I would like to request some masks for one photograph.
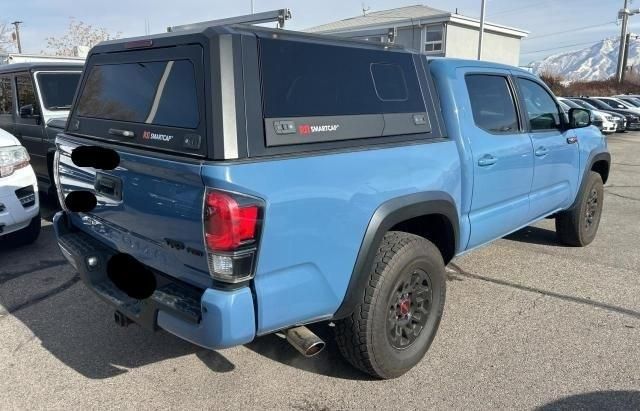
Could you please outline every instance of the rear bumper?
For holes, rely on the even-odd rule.
[[[151,297],[141,300],[132,299],[115,286],[107,275],[107,263],[116,252],[89,235],[72,227],[69,223],[65,212],[58,212],[54,218],[54,226],[61,251],[70,264],[77,270],[83,282],[102,299],[133,321],[145,328],[153,330],[160,328],[197,345],[210,349],[224,348],[247,343],[254,339],[256,326],[252,293],[248,286],[232,290],[199,289],[174,278],[154,271],[158,286]],[[97,257],[98,263],[93,269],[87,262],[88,257]]]

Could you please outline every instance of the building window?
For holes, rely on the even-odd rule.
[[[441,53],[443,50],[443,24],[437,25],[426,26],[426,39],[424,47],[424,51],[427,53]]]

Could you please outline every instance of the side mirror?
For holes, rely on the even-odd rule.
[[[33,104],[26,104],[28,105],[21,106],[19,110],[20,114],[20,117],[25,118],[33,118],[38,116],[36,108]]]
[[[591,119],[591,114],[589,110],[581,108],[571,108],[568,113],[569,119],[569,128],[572,129],[588,127],[592,124]]]

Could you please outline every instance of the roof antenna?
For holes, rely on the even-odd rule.
[[[365,16],[367,15],[367,13],[371,8],[370,6],[366,6],[365,8],[365,3],[362,3],[362,15]]]

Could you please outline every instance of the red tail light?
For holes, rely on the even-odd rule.
[[[256,230],[258,222],[258,213],[259,207],[255,205],[240,206],[236,200],[228,194],[216,191],[207,192],[205,204],[206,208],[205,213],[205,230],[206,242],[209,249],[221,251],[229,251],[237,249],[240,245],[248,241],[255,240]]]
[[[244,281],[253,277],[254,261],[257,245],[261,215],[262,202],[254,198],[216,190],[206,191],[204,205],[204,233],[210,274],[215,279],[227,282],[237,282]]]

